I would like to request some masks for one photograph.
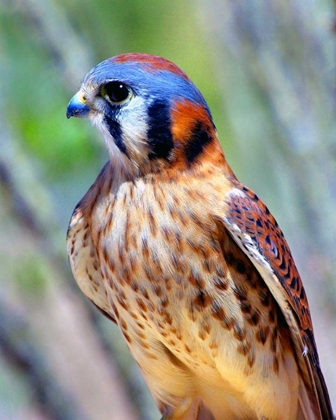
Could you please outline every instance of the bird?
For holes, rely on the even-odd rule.
[[[125,53],[103,61],[87,73],[78,91],[69,102],[66,117],[86,118],[101,131],[110,158],[88,191],[75,208],[68,227],[67,248],[72,272],[79,287],[89,300],[118,326],[134,359],[138,365],[164,420],[296,420],[329,420],[333,418],[330,400],[320,365],[306,293],[285,237],[270,211],[254,192],[239,182],[225,157],[210,110],[203,96],[190,79],[180,68],[165,58],[145,53]]]

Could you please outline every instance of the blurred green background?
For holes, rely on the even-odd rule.
[[[65,234],[72,210],[94,180],[107,157],[101,138],[86,122],[65,119],[66,105],[88,70],[100,61],[116,54],[134,51],[153,53],[171,59],[187,73],[203,93],[212,111],[226,155],[237,176],[264,199],[279,222],[290,244],[309,296],[321,362],[334,406],[336,406],[336,315],[336,202],[335,33],[336,21],[333,1],[251,0],[242,3],[235,0],[164,0],[155,2],[147,0],[0,0],[0,235],[0,419],[63,420],[151,420],[158,419],[159,415],[116,327],[102,316],[85,300],[72,278],[66,255]]]

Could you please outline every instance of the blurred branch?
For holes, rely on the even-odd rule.
[[[82,39],[78,36],[69,23],[65,9],[59,2],[52,0],[45,0],[42,2],[38,0],[18,0],[16,3],[16,11],[24,13],[25,18],[29,17],[34,24],[32,26],[37,28],[41,34],[41,38],[45,43],[50,55],[54,57],[54,61],[57,65],[61,64],[60,69],[62,77],[62,82],[68,86],[72,90],[77,87],[80,81],[78,71],[81,68],[86,69],[90,68],[92,63],[91,50],[89,45],[83,43]]]
[[[45,419],[58,420],[72,420],[75,418],[83,418],[75,411],[77,410],[67,395],[57,384],[54,378],[51,377],[41,353],[35,344],[34,344],[28,331],[28,325],[22,316],[19,315],[19,310],[4,300],[2,296],[0,298],[0,316],[1,320],[0,329],[0,350],[9,363],[17,370],[23,373],[34,390],[34,398],[40,412],[44,413]]]

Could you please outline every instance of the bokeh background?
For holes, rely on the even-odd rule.
[[[93,65],[110,56],[133,51],[153,53],[171,59],[187,73],[203,93],[211,108],[227,158],[240,179],[264,199],[282,227],[289,242],[305,284],[311,307],[321,362],[333,403],[336,408],[336,135],[335,90],[336,18],[332,0],[248,0],[161,0],[0,0],[0,371],[0,420],[141,420],[157,420],[159,415],[116,327],[87,302],[75,284],[68,265],[65,243],[67,224],[74,207],[94,180],[108,155],[99,136],[85,121],[65,119],[66,105],[79,86],[82,78]]]

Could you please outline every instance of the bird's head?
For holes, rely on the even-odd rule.
[[[131,53],[117,56],[104,61],[92,69],[85,77],[79,91],[71,100],[67,108],[67,117],[87,117],[101,130],[108,148],[112,164],[135,169],[142,173],[154,167],[163,169],[176,164],[189,167],[199,160],[203,152],[217,142],[216,132],[208,106],[200,92],[182,70],[168,60],[148,54]]]

